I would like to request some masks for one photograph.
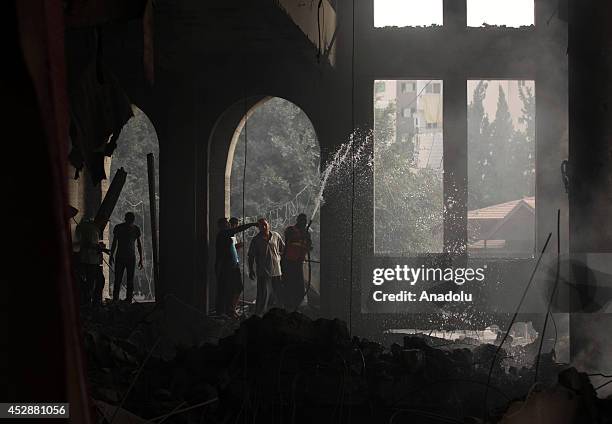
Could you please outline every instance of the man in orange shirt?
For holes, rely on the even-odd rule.
[[[296,310],[300,305],[304,297],[305,293],[304,265],[308,254],[312,249],[312,242],[310,232],[307,223],[307,217],[303,212],[297,216],[296,224],[285,229],[285,240],[286,246],[283,257],[283,274],[285,298],[284,303],[287,310]]]

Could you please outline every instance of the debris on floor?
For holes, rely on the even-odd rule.
[[[607,423],[612,422],[612,411],[610,401],[603,401],[597,398],[596,392],[586,375],[570,367],[559,374],[557,383],[549,387],[536,386],[530,391],[525,400],[512,403],[499,424],[576,424]]]
[[[471,347],[436,347],[426,337],[411,335],[404,337],[403,344],[395,343],[388,348],[376,342],[350,336],[346,324],[340,320],[312,319],[300,313],[273,309],[263,317],[253,316],[243,321],[212,319],[176,301],[162,308],[151,305],[110,305],[85,319],[85,343],[88,359],[91,396],[98,402],[100,413],[107,417],[109,408],[121,407],[121,411],[150,422],[187,423],[281,422],[304,423],[337,421],[347,423],[454,422],[458,423],[483,422],[485,391],[488,385],[488,423],[556,423],[610,422],[604,411],[610,411],[612,400],[598,399],[586,375],[555,363],[553,355],[541,356],[539,368],[540,384],[534,386],[534,368],[504,361],[512,355],[503,348],[495,358],[496,345],[487,344]],[[579,421],[584,417],[597,417],[600,421]],[[493,359],[495,363],[488,384],[490,366]],[[118,415],[113,423],[133,422],[120,420]]]

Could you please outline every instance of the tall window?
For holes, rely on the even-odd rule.
[[[500,80],[471,80],[467,82],[468,98],[468,251],[473,256],[516,257],[531,257],[535,252],[535,110],[534,81]]]
[[[425,87],[425,91],[426,93],[437,94],[441,93],[441,83],[433,82],[430,84],[429,84]]]
[[[417,89],[413,96],[389,95],[384,98],[374,96],[374,207],[375,232],[374,243],[376,253],[398,255],[431,252],[443,252],[443,155],[442,80],[410,80],[410,84],[415,83]],[[403,85],[407,81],[385,80],[386,86]],[[414,119],[402,119],[412,108],[415,112]],[[418,122],[426,123],[424,128],[417,127]]]
[[[401,93],[405,93],[414,92],[416,89],[416,84],[414,81],[410,81],[408,82],[402,82],[401,85]]]

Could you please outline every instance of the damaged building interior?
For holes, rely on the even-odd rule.
[[[4,398],[0,418],[66,419],[75,423],[544,423],[612,423],[612,221],[612,3],[604,0],[23,0],[7,2],[4,73],[6,154],[3,168],[8,187],[5,268],[3,361]],[[67,409],[27,409],[33,405],[67,405]]]

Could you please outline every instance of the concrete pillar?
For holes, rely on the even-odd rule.
[[[196,255],[197,249],[196,216],[196,174],[198,157],[197,150],[198,121],[196,114],[195,92],[189,77],[159,70],[156,74],[156,128],[159,140],[159,190],[160,202],[159,219],[160,249],[159,253],[160,271],[160,293],[156,293],[157,300],[161,301],[167,295],[173,295],[190,305],[204,306],[204,299],[196,295],[196,275],[198,267]],[[205,144],[205,137],[200,141]]]
[[[612,226],[609,221],[612,214],[612,148],[612,111],[610,103],[612,98],[612,30],[608,20],[612,14],[612,4],[604,0],[592,1],[588,5],[576,0],[569,3],[569,147],[571,179],[570,184],[570,250],[576,257],[583,253],[612,253]],[[580,354],[587,349],[593,351],[606,336],[612,326],[612,317],[605,315],[576,313],[571,316],[570,329],[572,337],[571,350],[572,360],[580,359],[582,368],[599,368],[602,364],[596,352],[587,356]]]

